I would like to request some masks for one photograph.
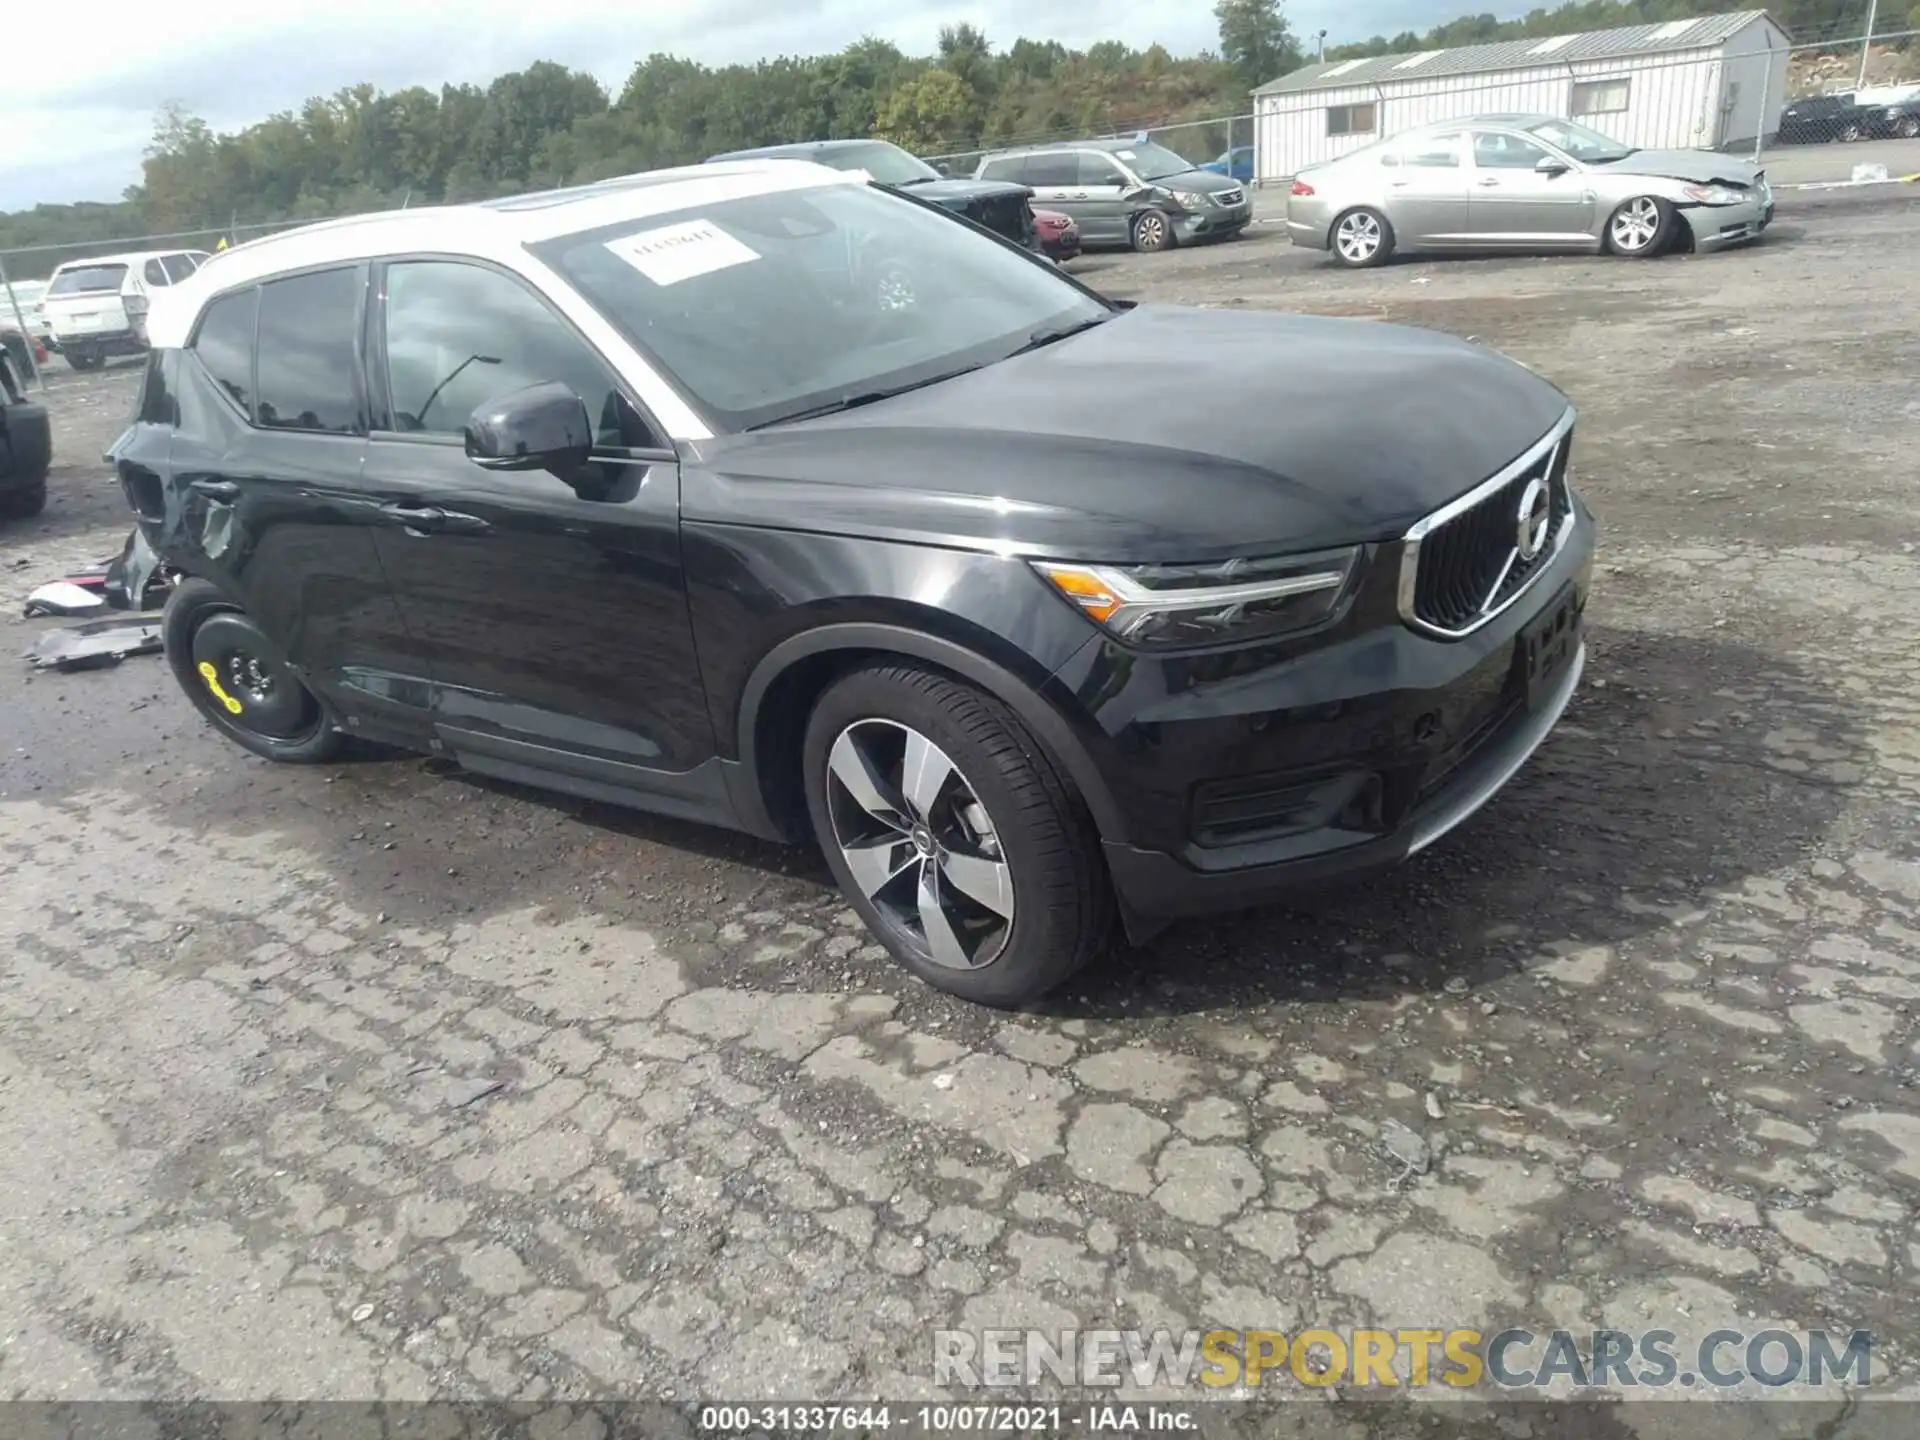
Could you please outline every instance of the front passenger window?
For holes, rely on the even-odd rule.
[[[1511,135],[1495,134],[1478,134],[1475,138],[1475,165],[1481,169],[1510,169],[1531,170],[1549,154],[1544,148]]]
[[[1093,187],[1102,186],[1122,186],[1127,183],[1126,178],[1114,161],[1102,155],[1081,153],[1078,158],[1078,183],[1083,186]]]
[[[596,443],[608,447],[639,447],[656,443],[620,392],[609,369],[562,320],[522,284],[497,271],[468,263],[412,260],[388,266],[385,334],[393,429],[398,432],[460,435],[473,411],[495,397],[542,382],[563,381],[581,397],[596,428]]]

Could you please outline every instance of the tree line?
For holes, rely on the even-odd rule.
[[[715,67],[660,53],[637,62],[617,95],[588,74],[545,60],[479,85],[416,86],[389,92],[358,84],[226,134],[178,104],[160,112],[138,183],[115,203],[47,204],[0,216],[0,252],[194,230],[209,245],[232,224],[309,219],[409,204],[457,202],[697,161],[719,151],[792,140],[878,135],[925,155],[1077,133],[1110,133],[1247,112],[1251,89],[1313,58],[1290,30],[1278,0],[1217,0],[1220,48],[1188,57],[1106,41],[1083,50],[1022,38],[1001,49],[968,23],[942,28],[935,54],[911,57],[884,39],[864,38],[835,53]],[[1572,0],[1509,22],[1482,15],[1326,51],[1329,60],[1571,32],[1744,8],[1751,0]],[[1858,33],[1866,0],[1784,0],[1772,13],[1799,35]],[[38,275],[83,251],[15,255],[7,268],[17,276]],[[1195,160],[1208,158],[1222,134],[1216,127],[1170,137]]]

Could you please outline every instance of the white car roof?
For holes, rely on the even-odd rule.
[[[148,322],[149,341],[156,349],[183,346],[205,301],[220,292],[292,271],[395,254],[463,255],[524,268],[525,247],[554,237],[761,194],[868,183],[865,175],[792,159],[757,159],[696,165],[619,177],[594,184],[469,204],[413,208],[327,221],[258,239],[214,254],[194,275],[154,295]]]

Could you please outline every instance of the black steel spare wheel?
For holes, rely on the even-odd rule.
[[[211,697],[233,722],[268,738],[289,739],[310,730],[319,717],[318,706],[309,693],[267,649],[263,637],[251,621],[235,612],[212,616],[198,627],[191,642],[195,673]]]
[[[853,906],[897,960],[936,987],[988,1005],[1018,1005],[1039,996],[1085,964],[1104,943],[1112,908],[1096,834],[1077,797],[1013,713],[985,694],[946,676],[907,665],[877,665],[845,676],[822,696],[811,716],[804,746],[809,809],[828,863]]]
[[[345,740],[334,729],[319,701],[283,660],[278,649],[256,624],[208,581],[193,579],[181,583],[170,597],[162,629],[167,656],[178,682],[201,714],[230,739],[267,759],[312,764],[335,756]]]

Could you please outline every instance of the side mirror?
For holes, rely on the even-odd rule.
[[[1548,156],[1539,161],[1535,167],[1536,173],[1548,178],[1554,178],[1569,172],[1570,166],[1563,161],[1554,157]]]
[[[569,386],[560,382],[543,382],[490,399],[472,413],[464,430],[465,453],[477,466],[494,471],[548,470],[563,476],[589,462],[594,435],[585,403]]]

